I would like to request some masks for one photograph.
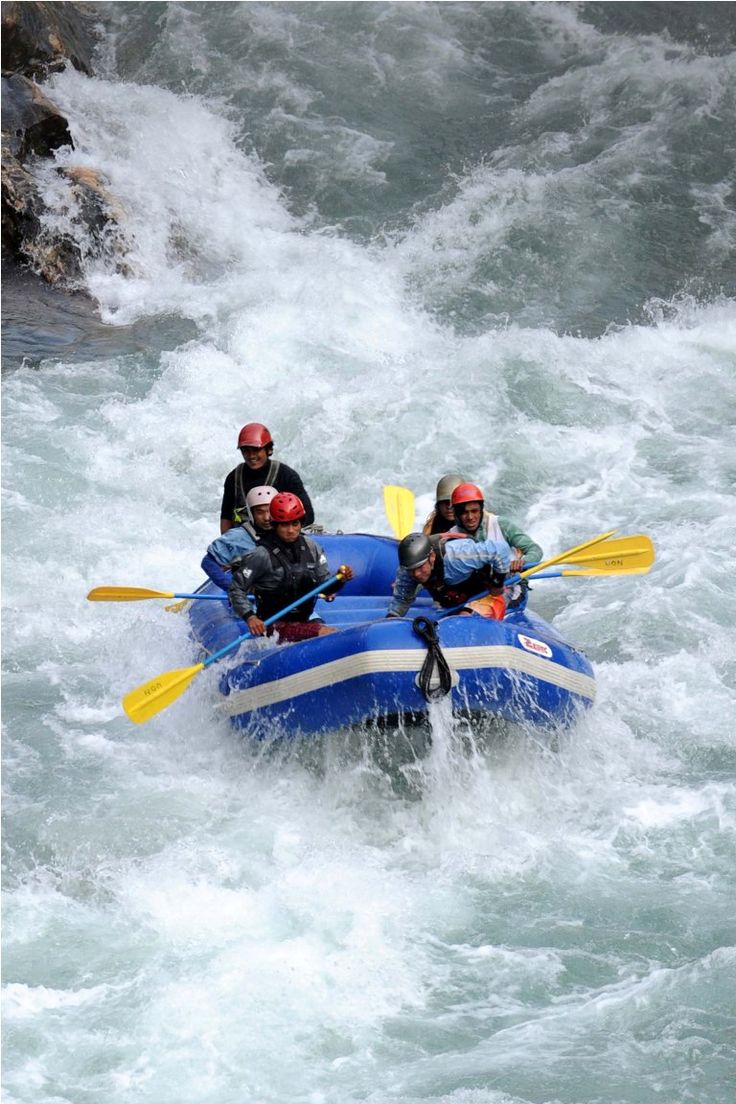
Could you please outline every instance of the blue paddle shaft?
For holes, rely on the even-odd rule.
[[[564,577],[562,576],[566,573],[561,569],[559,570],[552,570],[538,573],[533,576],[533,580],[540,579]],[[507,578],[505,585],[513,585],[521,581],[521,576],[517,574]]]
[[[184,593],[176,593],[171,596],[178,599],[214,600],[215,601],[228,601],[227,595],[207,595],[199,593],[192,593],[188,594]]]
[[[264,621],[264,625],[268,626],[278,621],[291,611],[322,592],[326,588],[340,580],[342,576],[338,573],[328,579],[323,581],[310,592],[300,597],[280,611]],[[207,658],[203,664],[205,668],[216,662],[225,655],[234,650],[247,639],[252,638],[253,634],[249,631]]]

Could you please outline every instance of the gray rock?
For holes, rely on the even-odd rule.
[[[42,157],[48,156],[55,149],[63,145],[73,145],[67,121],[53,102],[46,97],[39,86],[24,75],[14,74],[8,77],[2,76],[2,132],[9,153],[19,161],[24,163],[30,152]]]
[[[69,3],[7,2],[2,5],[2,74],[21,73],[41,80],[50,73],[62,69],[69,61],[77,69],[91,76],[92,72],[91,60],[94,48],[94,33],[93,10],[89,5]]]
[[[35,82],[70,63],[85,74],[92,75],[91,59],[94,45],[93,22],[94,11],[91,5],[68,3],[9,2],[2,6],[2,246],[4,258],[30,268],[50,283],[73,287],[79,280],[83,255],[121,255],[124,244],[118,226],[121,210],[100,174],[89,168],[67,166],[59,171],[69,182],[68,207],[70,218],[83,232],[75,236],[49,228],[54,224],[45,219],[46,208],[32,172],[36,158],[49,158],[58,147],[74,145],[66,118]]]

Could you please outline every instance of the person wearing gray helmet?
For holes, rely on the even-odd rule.
[[[410,533],[398,545],[399,568],[393,586],[393,596],[386,616],[390,618],[403,617],[423,587],[428,591],[436,602],[444,608],[463,606],[481,592],[491,591],[494,601],[485,603],[478,611],[484,616],[501,620],[505,611],[503,592],[504,582],[509,571],[511,551],[505,540],[490,540],[475,542],[470,539],[445,539],[439,535],[428,536],[423,533]]]
[[[435,507],[426,520],[422,530],[425,535],[429,536],[449,531],[457,523],[451,502],[451,495],[455,488],[465,482],[464,477],[458,473],[450,473],[441,477],[437,484],[435,500]]]

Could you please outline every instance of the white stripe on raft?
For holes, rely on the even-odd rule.
[[[412,649],[381,649],[373,651],[360,652],[263,684],[234,692],[223,697],[218,707],[228,717],[268,706],[351,679],[374,674],[420,670],[428,653]],[[455,670],[501,668],[534,677],[592,701],[595,697],[595,681],[589,676],[508,645],[498,646],[473,646],[442,649],[448,664]]]

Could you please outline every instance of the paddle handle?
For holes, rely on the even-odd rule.
[[[185,594],[187,593],[174,593],[170,597],[178,599],[190,599],[203,600],[224,601],[228,601],[228,595],[214,595],[195,593]]]
[[[554,571],[555,570],[546,571],[541,573],[535,574],[534,579],[559,578],[568,573],[561,569]],[[520,574],[516,574],[508,577],[505,583],[506,586],[514,585],[522,581],[522,578]]]
[[[311,591],[305,595],[301,596],[289,605],[264,621],[264,625],[268,626],[280,620],[287,614],[313,597],[317,597],[323,590],[336,582],[342,581],[343,575],[338,572],[328,579],[323,581]],[[253,633],[249,631],[211,655],[203,663],[204,668],[208,667],[230,652],[238,648],[241,643],[248,639],[252,638]]]

